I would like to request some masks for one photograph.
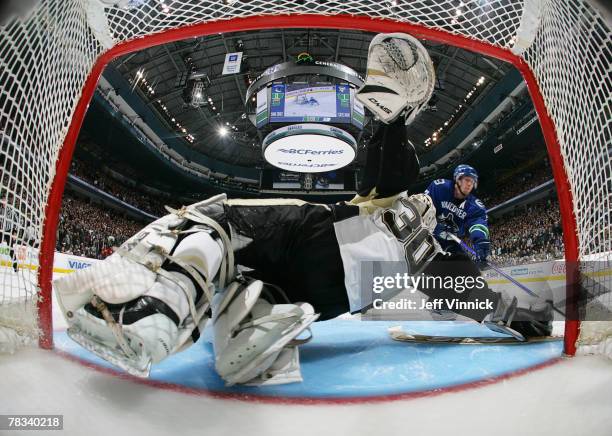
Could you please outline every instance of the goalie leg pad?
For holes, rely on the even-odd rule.
[[[191,326],[186,327],[185,320],[190,320],[189,309],[182,288],[174,281],[160,277],[151,290],[139,298],[124,304],[107,305],[95,296],[93,304],[88,304],[73,312],[68,313],[69,328],[68,335],[79,344],[129,373],[138,376],[148,376],[151,364],[161,361],[183,344],[185,332],[190,335],[193,330]],[[179,280],[195,295],[195,289],[186,276],[182,276],[178,273],[171,273]]]
[[[122,326],[121,337],[125,345],[121,345],[106,321],[93,315],[81,308],[73,316],[73,322],[67,333],[74,341],[95,354],[132,375],[140,377],[148,377],[152,363],[162,360],[169,354],[171,349],[171,344],[175,343],[178,336],[178,328],[168,317],[162,314],[156,314],[145,317],[130,326]]]
[[[407,34],[396,33],[394,34],[380,34],[374,37],[370,44],[368,53],[367,74],[365,84],[357,93],[357,99],[383,122],[389,124],[403,114],[406,118],[406,124],[409,124],[424,107],[431,97],[435,82],[435,74],[433,64],[427,51],[417,39]]]
[[[103,261],[54,281],[54,288],[63,312],[73,311],[90,302],[94,294],[99,296],[103,300],[112,304],[123,303],[139,297],[148,289],[152,287],[156,279],[156,274],[144,266],[124,257],[114,255]]]
[[[203,327],[207,320],[206,313],[210,306],[208,296],[212,294],[214,286],[208,279],[214,278],[224,262],[227,249],[223,239],[206,225],[197,225],[187,229],[185,237],[177,244],[179,233],[158,228],[157,224],[148,226],[126,246],[106,260],[55,282],[55,287],[60,305],[69,325],[68,334],[78,343],[105,359],[134,375],[147,376],[152,364],[189,345],[198,335],[193,333],[196,328]],[[171,260],[172,270],[166,270],[165,258]],[[171,217],[165,219],[173,224],[184,222]],[[91,301],[97,301],[95,308],[91,305]]]
[[[299,362],[296,344],[304,342],[295,339],[319,317],[308,303],[292,304],[271,304],[260,297],[263,287],[261,280],[248,283],[233,282],[224,293],[216,295],[212,303],[213,313],[215,364],[218,374],[230,385],[241,383],[255,385],[288,383],[302,380],[299,368]]]

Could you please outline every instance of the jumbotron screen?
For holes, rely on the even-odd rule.
[[[325,85],[315,86],[304,84],[276,84],[271,87],[269,107],[271,123],[313,122],[326,123],[351,123],[351,117],[353,109],[351,103],[352,97],[352,89],[347,85]],[[358,127],[362,127],[363,118],[353,121]],[[362,108],[354,108],[358,111],[364,112]]]
[[[344,172],[333,172],[321,173],[312,175],[310,183],[306,182],[303,174],[292,172],[279,171],[274,173],[272,189],[296,189],[319,190],[344,190]]]
[[[262,175],[262,189],[297,190],[319,191],[332,190],[338,190],[355,191],[355,172],[352,170],[343,170],[311,174],[308,181],[306,175],[299,173],[277,169],[264,169]]]

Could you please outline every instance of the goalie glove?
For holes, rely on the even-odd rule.
[[[384,123],[391,123],[401,115],[405,116],[405,123],[410,124],[431,98],[435,82],[435,74],[433,64],[427,51],[417,39],[407,34],[396,33],[394,34],[378,34],[371,42],[368,53],[367,74],[365,84],[357,93],[357,99]]]

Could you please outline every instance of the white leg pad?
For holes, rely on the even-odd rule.
[[[152,297],[166,307],[167,312],[162,313],[155,311],[149,314],[141,312],[141,318],[128,324],[123,321],[123,313],[119,311],[119,320],[110,324],[107,320],[88,312],[84,306],[68,313],[67,318],[69,324],[68,335],[82,346],[133,375],[147,377],[152,363],[157,363],[176,351],[189,339],[195,326],[191,318],[189,306],[182,287],[175,282],[181,280],[184,286],[190,293],[195,294],[195,288],[187,277],[178,273],[172,273],[176,281],[160,277],[150,290],[144,293],[142,297]],[[207,310],[208,304],[204,302],[197,307],[198,312]],[[131,310],[130,315],[139,317],[138,311]],[[119,336],[113,329],[119,329]],[[145,302],[139,298],[136,302]]]
[[[152,363],[159,362],[170,354],[181,350],[192,344],[194,330],[205,326],[207,319],[206,314],[210,306],[209,296],[214,292],[213,280],[221,268],[224,276],[232,277],[233,259],[227,260],[231,248],[223,229],[204,214],[211,205],[221,204],[225,197],[219,196],[181,209],[152,223],[130,239],[115,253],[104,261],[54,282],[58,302],[69,325],[68,334],[78,343],[105,359],[134,375],[147,376]],[[182,272],[164,269],[166,260],[183,267]],[[212,229],[217,230],[221,240],[211,237]],[[201,289],[205,295],[198,299],[196,289]],[[97,310],[84,308],[90,302]],[[130,318],[124,322],[126,312]],[[184,236],[177,244],[180,235]]]
[[[156,280],[156,273],[142,265],[122,257],[114,255],[104,261],[96,263],[90,267],[65,276],[54,281],[53,285],[62,309],[65,315],[67,311],[73,311],[89,302],[94,294],[109,303],[116,304],[132,300],[139,297],[148,289],[152,287]]]
[[[218,373],[230,386],[237,383],[254,385],[288,383],[302,380],[299,368],[299,362],[295,339],[319,317],[308,303],[272,305],[263,299],[259,298],[264,284],[258,280],[247,284],[233,282],[224,293],[215,295],[212,306],[213,314],[215,365]]]

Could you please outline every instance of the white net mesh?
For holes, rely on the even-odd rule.
[[[284,26],[292,26],[291,19],[302,14],[318,14],[309,22],[312,26],[366,28],[371,31],[408,31],[370,18],[413,24],[423,36],[449,41],[454,36],[470,38],[476,51],[484,43],[491,47],[512,48],[519,42],[529,47],[523,55],[534,75],[553,123],[573,202],[571,210],[575,216],[579,258],[594,254],[608,260],[612,251],[612,168],[610,156],[611,92],[610,64],[612,43],[610,28],[586,0],[508,0],[466,1],[450,0],[374,1],[370,0],[314,1],[253,0],[249,1],[155,0],[121,0],[119,6],[103,7],[99,0],[43,0],[26,16],[14,19],[0,29],[0,138],[2,146],[0,157],[1,179],[0,196],[6,198],[6,205],[0,209],[2,239],[0,287],[0,306],[16,301],[35,301],[37,293],[37,259],[43,236],[43,223],[61,149],[88,75],[97,59],[107,47],[165,31],[205,23],[223,22],[216,31],[266,27],[262,22],[237,20],[260,16],[276,17],[278,26],[282,26],[280,14],[287,14]],[[532,45],[528,23],[534,23],[537,29]],[[20,265],[18,273],[12,269],[15,258]],[[305,19],[293,27],[306,27]],[[571,212],[563,219],[571,222]]]
[[[609,25],[586,2],[547,2],[543,9],[541,23],[532,46],[525,52],[525,58],[536,78],[547,109],[554,123],[573,200],[572,208],[576,219],[576,230],[578,237],[578,257],[581,261],[596,263],[593,268],[603,273],[597,280],[604,292],[596,296],[600,307],[612,311],[612,272],[609,268],[612,257],[612,158],[611,139],[612,114],[611,110],[612,94],[611,68],[612,52],[612,36]],[[612,323],[601,320],[610,318],[606,315],[598,317],[591,313],[585,313],[586,319],[596,320],[582,322],[578,345],[584,345],[582,352],[604,352],[612,358]],[[587,308],[593,307],[590,301]]]

